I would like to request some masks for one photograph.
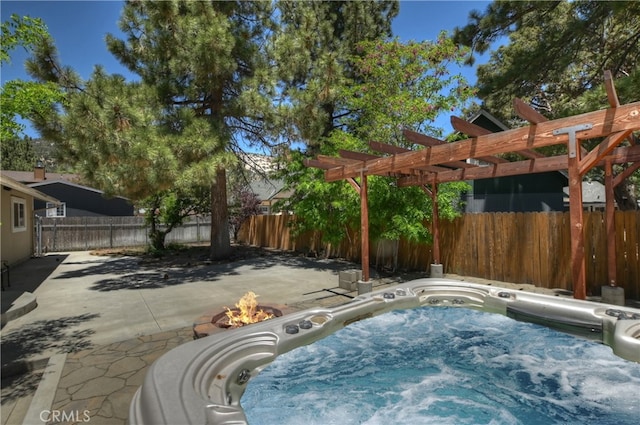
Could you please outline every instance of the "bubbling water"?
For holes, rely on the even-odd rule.
[[[427,307],[393,312],[354,324],[308,346],[301,347],[280,356],[249,383],[241,402],[248,420],[251,425],[274,424],[433,424],[635,424],[640,423],[640,365],[616,357],[609,347],[561,333],[539,326],[515,321],[503,316],[464,309]]]

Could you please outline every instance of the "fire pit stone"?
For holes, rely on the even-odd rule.
[[[273,306],[263,306],[257,304],[255,292],[248,292],[239,301],[234,308],[230,308],[224,307],[225,311],[218,311],[214,313],[207,313],[197,319],[193,324],[194,339],[196,339],[208,336],[222,329],[235,328],[266,320],[275,317],[279,317],[283,315],[281,308],[277,308]]]

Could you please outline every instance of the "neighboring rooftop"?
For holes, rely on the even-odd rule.
[[[66,173],[47,173],[44,167],[35,167],[33,171],[22,171],[2,170],[2,174],[26,185],[52,180],[60,180],[77,183],[80,177],[76,174]]]

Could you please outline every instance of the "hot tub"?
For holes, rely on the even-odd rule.
[[[352,323],[394,310],[421,307],[460,307],[500,314],[518,320],[540,324],[608,345],[617,356],[640,364],[640,310],[629,308],[525,292],[444,279],[420,279],[386,290],[360,296],[342,306],[326,309],[310,309],[195,341],[173,349],[157,360],[149,369],[144,382],[135,395],[131,404],[129,420],[131,424],[242,424],[247,423],[240,401],[248,382],[279,355],[320,339]]]

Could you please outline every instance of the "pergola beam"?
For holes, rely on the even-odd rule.
[[[349,165],[362,164],[363,162],[362,160],[358,160],[340,157],[336,157],[323,155],[318,155],[317,158],[320,162],[330,164],[335,164],[336,166]]]
[[[550,157],[548,158],[533,159],[494,165],[496,166],[479,167],[468,169],[454,170],[438,173],[437,178],[438,183],[466,180],[474,180],[499,177],[518,175],[530,173],[540,173],[567,169],[567,161],[566,157]],[[413,176],[406,176],[398,179],[398,186],[410,186],[430,183],[432,181],[429,177]]]
[[[476,138],[435,146],[418,151],[394,155],[394,156],[365,161],[362,165],[356,164],[338,167],[325,171],[326,181],[334,181],[358,176],[362,169],[389,172],[415,167],[421,165],[436,165],[447,162],[496,154],[503,152],[508,152],[567,143],[569,139],[569,134],[562,134],[554,135],[552,130],[584,123],[591,123],[593,128],[580,132],[579,138],[584,139],[607,136],[612,133],[640,128],[640,102],[636,102],[613,109],[606,109],[551,121],[542,122],[537,125],[494,133]]]
[[[379,156],[371,154],[351,151],[345,150],[339,150],[339,155],[344,158],[362,161],[381,158]]]
[[[367,144],[375,151],[391,154],[395,154],[409,152],[413,152],[409,149],[404,148],[397,146],[388,144],[375,141],[371,141]]]
[[[456,130],[468,135],[468,136],[475,137],[491,134],[494,133],[489,130],[470,122],[461,119],[454,116],[451,117],[451,122],[453,126]],[[544,157],[544,155],[530,149],[525,149],[516,152],[527,158],[533,159],[538,158]],[[492,162],[494,163],[501,163],[499,162]],[[486,161],[491,162],[493,161]]]
[[[413,143],[421,145],[427,147],[436,146],[444,144],[447,144],[447,142],[419,133],[409,130],[404,129],[403,133],[406,139]],[[449,166],[455,168],[473,168],[478,166],[464,161],[452,161],[450,162],[445,162],[439,165]]]
[[[585,174],[604,158],[626,138],[631,134],[632,130],[628,130],[609,135],[606,139],[588,153],[579,163],[579,171],[581,175]]]
[[[320,161],[316,159],[305,159],[303,162],[305,166],[327,170],[335,167],[335,164],[332,164],[325,162]]]
[[[516,97],[513,102],[513,106],[516,113],[520,117],[535,125],[542,122],[549,121],[546,117],[521,100]]]
[[[392,145],[386,144],[380,142],[370,141],[369,144],[372,149],[381,152],[393,154],[403,153],[408,152],[412,152],[411,150],[404,148]],[[427,172],[436,173],[443,172],[451,170],[451,168],[444,167],[431,165],[425,166],[419,166],[412,170],[429,171]],[[408,173],[413,174],[413,171]]]
[[[541,173],[568,169],[568,159],[566,155],[528,160],[519,161],[487,167],[477,167],[473,169],[454,170],[438,173],[437,178],[437,183],[465,180],[473,180],[527,174]],[[635,170],[631,168],[637,165],[640,167],[640,145],[631,147],[623,147],[615,149],[605,159],[610,161],[614,164],[620,164],[630,162],[635,163],[624,171],[624,178],[628,177]],[[432,177],[416,175],[412,176],[405,176],[398,179],[398,186],[401,187],[428,184],[432,182]],[[604,166],[605,160],[599,161],[596,165],[601,167]]]
[[[613,187],[617,186],[623,181],[640,168],[640,159],[636,159],[637,162],[635,162],[628,167],[622,172],[613,178]]]

